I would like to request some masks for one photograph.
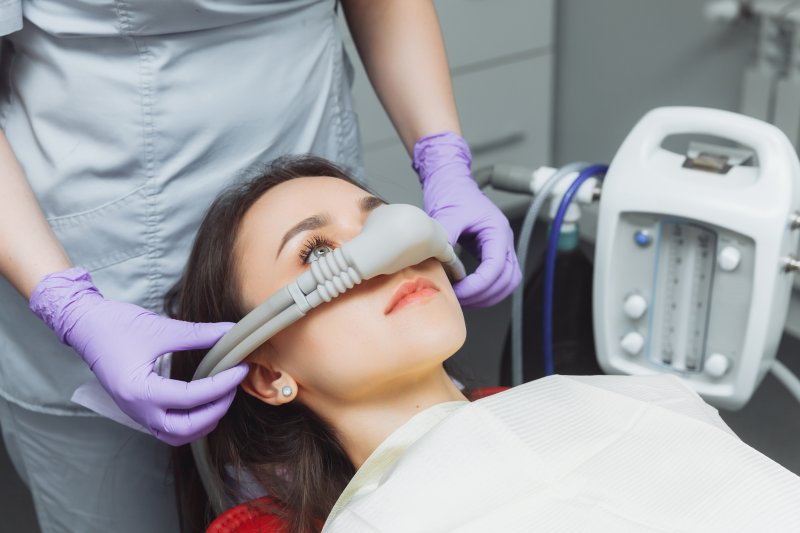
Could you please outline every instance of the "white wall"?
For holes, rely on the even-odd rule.
[[[667,105],[693,105],[738,110],[741,74],[755,56],[755,23],[739,23],[733,26],[716,25],[703,18],[704,0],[556,0],[556,76],[554,132],[554,154],[556,163],[561,164],[574,160],[609,162],[626,134],[640,117],[651,108]]]

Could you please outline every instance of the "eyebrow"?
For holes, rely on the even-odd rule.
[[[276,259],[288,241],[300,233],[320,228],[330,224],[330,217],[328,213],[322,213],[313,215],[302,220],[286,232],[282,239],[276,254]],[[381,199],[375,196],[366,196],[359,199],[357,202],[359,209],[362,213],[367,213],[386,203]]]

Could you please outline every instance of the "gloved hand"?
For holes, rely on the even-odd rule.
[[[159,355],[175,351],[210,347],[233,326],[229,323],[201,324],[178,321],[163,317],[132,304],[106,300],[93,284],[88,272],[78,267],[47,275],[34,290],[30,300],[30,309],[54,331],[60,340],[78,352],[123,412],[150,431],[154,436],[171,445],[185,444],[209,433],[225,413],[233,400],[238,384],[247,376],[248,366],[242,364],[211,377],[188,383],[159,376],[153,369]]]
[[[453,286],[456,294],[463,306],[484,307],[494,305],[510,294],[522,279],[514,247],[514,237],[507,218],[481,191],[471,176],[471,154],[465,140],[460,136],[450,131],[423,137],[415,144],[413,152],[413,168],[418,174],[422,185],[424,209],[428,215],[440,222],[447,232],[450,243],[454,245],[459,240],[469,248],[480,251],[481,264],[474,272]]]

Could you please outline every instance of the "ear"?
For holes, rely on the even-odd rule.
[[[241,384],[242,388],[249,394],[265,403],[275,406],[279,406],[293,401],[297,397],[298,387],[296,381],[287,373],[277,368],[271,363],[271,359],[268,355],[269,351],[268,346],[263,346],[246,359],[250,366],[249,374]]]

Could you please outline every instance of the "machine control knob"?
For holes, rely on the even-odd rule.
[[[734,270],[739,266],[741,259],[741,252],[733,246],[724,246],[718,255],[718,264],[721,269],[729,272]]]
[[[641,318],[647,310],[648,306],[647,300],[639,294],[632,294],[625,298],[623,306],[623,310],[628,317],[634,320]]]
[[[704,367],[704,372],[713,378],[720,378],[727,372],[731,365],[729,358],[720,353],[713,353],[706,359]]]
[[[648,247],[652,242],[653,239],[651,233],[646,229],[639,229],[634,234],[634,241],[639,247],[644,248]]]
[[[644,346],[644,338],[639,332],[629,332],[621,339],[620,344],[623,350],[630,355],[634,356],[639,354]]]

